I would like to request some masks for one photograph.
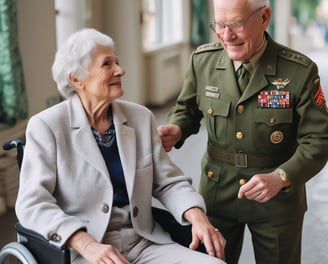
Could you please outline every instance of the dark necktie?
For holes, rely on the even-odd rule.
[[[243,93],[245,90],[248,84],[249,80],[249,73],[243,63],[238,69],[237,71],[238,83],[240,90]]]

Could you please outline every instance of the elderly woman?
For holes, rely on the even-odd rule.
[[[205,214],[205,207],[203,199],[191,186],[190,181],[170,160],[163,148],[156,130],[154,118],[151,112],[142,106],[117,99],[123,95],[121,79],[125,72],[119,65],[111,38],[93,29],[85,29],[72,35],[57,52],[53,66],[53,76],[59,91],[66,100],[32,117],[28,123],[24,158],[21,170],[20,185],[16,207],[17,216],[21,224],[27,228],[35,230],[60,248],[65,244],[71,248],[72,263],[169,263],[222,263],[225,241],[220,232],[210,224]],[[169,236],[152,217],[151,206],[152,197],[158,198],[181,224],[192,223],[192,241],[189,249],[173,242]],[[204,254],[194,250],[201,241],[209,254]]]

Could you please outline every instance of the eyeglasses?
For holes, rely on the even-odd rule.
[[[249,17],[243,21],[228,23],[214,22],[209,24],[210,29],[215,33],[218,34],[223,34],[225,30],[226,26],[228,28],[235,33],[239,33],[244,31],[247,23],[249,22],[252,17],[253,17],[260,11],[267,6],[262,6],[251,13]]]

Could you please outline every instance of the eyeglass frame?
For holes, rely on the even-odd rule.
[[[244,19],[244,21],[234,22],[227,23],[215,22],[215,21],[209,24],[210,29],[216,34],[222,34],[224,33],[226,28],[229,28],[232,32],[237,33],[239,33],[244,32],[247,24],[256,14],[264,8],[267,6],[262,6],[251,13],[248,18]],[[217,32],[216,27],[217,25],[221,25],[222,27],[222,32]],[[236,28],[241,28],[237,30],[236,29]]]

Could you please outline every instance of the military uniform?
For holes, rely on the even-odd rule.
[[[200,192],[204,196],[208,209],[208,215],[212,221],[220,230],[227,239],[227,263],[237,263],[241,248],[245,223],[251,228],[257,263],[299,263],[300,245],[303,217],[307,208],[305,188],[305,182],[318,173],[327,162],[328,136],[328,113],[321,87],[316,64],[304,55],[276,43],[266,33],[267,47],[255,67],[245,91],[241,94],[236,79],[234,65],[220,43],[212,43],[201,46],[193,52],[182,90],[175,106],[170,113],[168,122],[181,126],[182,138],[175,147],[179,148],[187,137],[199,131],[201,118],[204,119],[208,133],[208,148],[202,160],[202,173],[200,183]],[[283,190],[265,204],[243,198],[239,200],[237,196],[240,186],[246,183],[254,174],[271,172],[279,167],[287,173],[291,186],[288,190]],[[264,236],[263,242],[256,232]],[[270,238],[278,243],[271,243]],[[291,246],[296,241],[298,246]]]

